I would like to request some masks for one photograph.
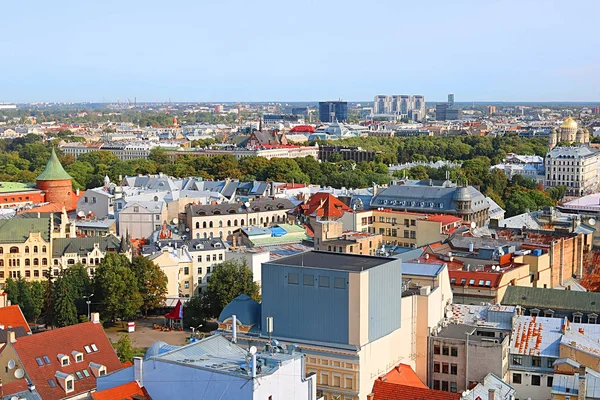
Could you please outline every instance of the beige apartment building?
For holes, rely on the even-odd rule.
[[[428,244],[444,240],[458,227],[462,224],[462,219],[456,216],[446,215],[435,215],[398,211],[387,209],[375,209],[371,210],[361,211],[353,213],[345,213],[340,219],[345,229],[382,235],[383,243],[415,248]]]
[[[595,192],[599,184],[599,170],[600,152],[584,145],[575,147],[557,147],[553,149],[547,154],[545,159],[546,175],[544,183],[545,188],[563,185],[567,187],[567,196],[580,196]]]
[[[266,227],[280,223],[286,223],[288,219],[288,212],[295,207],[288,199],[275,199],[265,198],[245,203],[199,205],[191,204],[186,207],[185,216],[186,226],[190,233],[190,238],[199,239],[219,238],[226,239],[231,236],[234,231],[245,226],[257,226]]]
[[[382,235],[367,232],[343,231],[343,224],[339,221],[319,221],[314,223],[314,244],[315,250],[364,255],[376,255],[377,250],[381,247],[382,241]]]

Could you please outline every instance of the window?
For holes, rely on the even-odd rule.
[[[329,288],[330,286],[330,278],[327,276],[319,276],[318,281],[319,279],[319,287],[325,287]]]
[[[90,374],[87,369],[83,369],[82,371],[84,376],[87,378],[88,377],[90,377]]]
[[[588,323],[591,324],[596,324],[597,322],[597,314],[589,314],[588,317]]]
[[[440,390],[440,381],[438,380],[434,380],[433,383],[433,389],[436,390]]]
[[[83,355],[81,354],[77,354],[76,357],[76,362],[82,362],[83,360]]]
[[[440,353],[440,346],[441,345],[437,344],[435,345],[434,346],[434,354],[439,355]]]
[[[41,358],[39,357],[36,358],[36,364],[37,362],[38,366],[43,366],[44,364]]]
[[[470,279],[469,281],[469,285],[474,285],[475,284],[475,280],[474,279]]]
[[[139,208],[138,206],[134,206],[133,208],[133,212],[137,213],[139,212]]]
[[[50,364],[50,360],[48,356],[43,356],[43,361],[44,359],[45,364],[49,365]]]
[[[484,282],[484,280],[479,280],[479,281],[478,285],[481,286],[483,286]]]
[[[547,379],[547,387],[552,387],[553,385],[553,376],[548,376]]]
[[[185,289],[189,289],[189,281],[185,281],[184,283],[184,287]]]
[[[353,385],[352,378],[346,378],[345,381],[345,388],[348,389],[352,389]]]
[[[298,274],[296,273],[289,273],[288,276],[288,284],[298,285],[299,279]]]
[[[197,270],[198,274],[201,275],[202,275],[203,271],[202,273],[202,267],[198,267]]]
[[[453,375],[457,375],[457,364],[451,364],[450,367],[450,374]]]
[[[520,373],[513,373],[512,378],[512,383],[519,384],[523,383],[522,382],[522,374]]]
[[[341,289],[345,289],[345,279],[336,277],[335,279],[334,277],[334,288]]]
[[[512,362],[514,365],[518,365],[521,366],[523,361],[523,357],[520,355],[513,355]]]
[[[456,393],[457,391],[457,383],[455,382],[450,382],[450,392]]]
[[[219,261],[222,261],[223,259],[223,254],[219,254],[218,257]]]
[[[535,367],[541,367],[541,357],[534,356],[533,358],[532,356],[532,366]]]
[[[79,379],[83,379],[83,375],[80,371],[76,371],[75,373],[77,378]]]
[[[448,381],[442,381],[441,384],[441,390],[444,391],[448,391],[449,389]]]
[[[185,266],[187,267],[184,267],[184,273],[185,275],[189,275],[189,267]]]
[[[442,373],[445,374],[449,374],[449,364],[447,363],[442,363]]]
[[[303,285],[306,286],[314,286],[314,275],[306,274],[304,274],[303,277]]]
[[[448,356],[449,354],[449,347],[447,346],[443,346],[442,349],[442,355]]]
[[[50,387],[51,388],[55,388],[56,386],[55,381],[53,379],[50,379],[49,378],[48,383]]]
[[[450,351],[450,355],[454,357],[457,357],[458,355],[458,348],[456,347],[451,347]]]
[[[537,375],[532,375],[531,378],[531,385],[534,386],[541,386],[541,376]]]
[[[341,387],[341,377],[339,376],[334,376],[333,379],[333,386],[337,387]]]
[[[582,314],[580,313],[575,313],[573,316],[573,322],[576,323],[581,323],[582,321]]]
[[[212,261],[215,262],[216,260],[216,254],[213,254],[212,257]]]
[[[62,366],[66,366],[69,365],[69,359],[68,357],[64,357],[63,359],[62,357],[61,364]]]
[[[547,359],[547,368],[553,368],[554,360],[555,359]]]
[[[98,350],[97,346],[95,344],[91,344],[91,347],[94,352],[97,352]]]
[[[441,370],[441,364],[438,362],[434,362],[433,372],[435,373],[439,373]]]
[[[69,379],[67,380],[66,381],[66,390],[69,391],[73,390],[73,380]]]

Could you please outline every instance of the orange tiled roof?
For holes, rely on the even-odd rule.
[[[313,194],[306,204],[301,204],[297,210],[302,210],[304,215],[326,218],[336,217],[337,218],[341,217],[346,212],[352,212],[353,210],[330,193],[321,192]]]
[[[2,395],[4,396],[8,396],[17,394],[28,390],[28,383],[26,379],[22,379],[9,383],[3,384],[2,387]]]
[[[19,306],[17,305],[13,305],[0,308],[0,324],[4,325],[6,328],[11,327],[17,327],[21,326],[29,333],[31,333],[31,330]]]
[[[380,381],[414,387],[427,389],[427,387],[419,378],[410,366],[405,364],[400,364],[394,368],[383,377],[378,378]]]
[[[118,386],[106,390],[98,391],[92,394],[92,400],[127,400],[131,399],[136,395],[141,396],[146,399],[150,399],[150,398],[146,390],[142,387],[140,387],[138,383],[134,381]]]
[[[372,392],[374,395],[373,400],[455,400],[459,400],[462,396],[457,393],[453,393],[417,387],[398,384],[376,380],[374,384]]]
[[[107,374],[122,369],[122,365],[104,331],[101,325],[91,322],[86,322],[33,335],[19,338],[12,345],[17,353],[31,382],[44,400],[58,400],[63,398],[67,395],[57,382],[55,375],[57,371],[70,374],[87,369],[90,375],[74,381],[74,391],[68,394],[72,396],[89,391],[96,388],[96,379],[89,369],[90,362],[105,365]],[[69,356],[70,361],[68,366],[59,365],[58,354]],[[83,353],[83,362],[76,363],[72,355],[73,350]],[[90,346],[94,343],[98,351],[87,352],[84,346]],[[44,355],[48,357],[50,364],[43,362]],[[36,358],[41,358],[43,365],[38,365]],[[54,381],[55,387],[51,387],[48,381]]]

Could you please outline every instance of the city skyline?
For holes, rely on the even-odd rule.
[[[108,102],[136,97],[139,102],[163,102],[171,99],[180,102],[280,102],[332,100],[365,101],[380,93],[418,93],[433,101],[443,101],[449,93],[457,93],[457,101],[490,102],[599,102],[600,82],[591,78],[600,68],[600,56],[591,50],[588,26],[592,26],[600,6],[596,1],[573,1],[569,10],[559,1],[497,2],[482,4],[469,1],[446,2],[434,1],[425,5],[382,1],[366,9],[358,2],[312,2],[301,8],[266,0],[257,5],[234,1],[224,4],[198,4],[187,1],[168,3],[131,1],[126,3],[111,1],[96,4],[59,1],[51,4],[33,0],[25,10],[19,2],[5,5],[5,15],[24,16],[4,20],[5,36],[0,40],[7,58],[3,64],[0,90],[2,102]],[[400,31],[413,33],[399,37]]]

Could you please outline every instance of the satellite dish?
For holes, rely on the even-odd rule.
[[[257,353],[257,348],[255,346],[251,346],[249,350],[250,354],[254,355],[255,354]]]
[[[177,225],[179,221],[178,218],[174,218],[172,221],[172,224]]]
[[[593,226],[594,225],[596,224],[596,220],[594,218],[590,218],[588,221],[588,224]]]
[[[19,368],[15,370],[14,374],[15,378],[16,378],[20,379],[24,377],[24,370],[20,368]]]
[[[18,400],[20,399],[16,396],[12,396],[10,400]]]
[[[244,206],[247,208],[251,207],[250,206],[250,201],[249,203],[248,201],[244,203]]]
[[[77,213],[78,217],[82,218],[85,217],[85,213],[84,211],[80,211]]]
[[[15,366],[15,361],[11,359],[8,362],[8,368],[12,370]]]
[[[476,224],[473,220],[473,222],[471,222],[470,226],[472,229],[476,228]]]

